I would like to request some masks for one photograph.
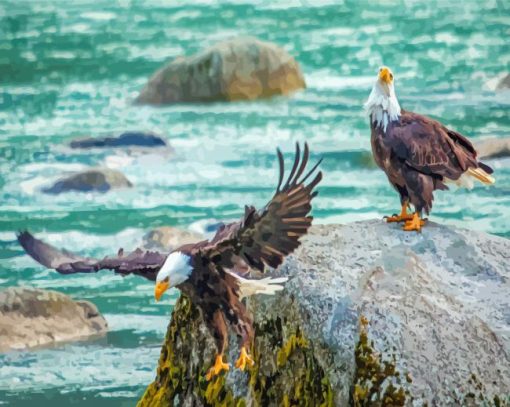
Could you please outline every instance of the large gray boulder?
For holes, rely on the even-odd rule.
[[[493,138],[482,140],[476,143],[476,149],[480,158],[490,159],[491,158],[504,158],[510,156],[510,137],[504,138]]]
[[[336,405],[381,406],[389,405],[442,406],[497,405],[510,401],[510,241],[503,238],[428,222],[422,233],[403,232],[397,225],[375,220],[344,225],[317,226],[313,228],[301,247],[275,274],[290,277],[285,290],[275,297],[250,297],[248,306],[254,316],[257,336],[253,353],[257,364],[248,374],[234,370],[209,382],[203,378],[214,357],[213,343],[202,322],[200,314],[187,297],[182,296],[175,307],[159,363],[156,379],[147,389],[138,406],[222,404],[233,405],[243,400],[246,405]],[[228,358],[231,364],[237,357],[236,339],[231,337]]]
[[[274,44],[261,41],[251,37],[241,37],[219,43],[193,56],[177,58],[154,74],[139,94],[136,103],[157,105],[184,102],[197,102],[228,101],[264,98],[276,95],[286,95],[292,92],[305,87],[305,82],[298,64],[294,58],[281,48]]]
[[[52,345],[56,343],[77,340],[104,335],[107,330],[107,322],[92,303],[85,301],[74,301],[68,296],[58,292],[31,288],[11,287],[0,292],[0,352]]]
[[[198,233],[170,226],[163,226],[150,230],[144,237],[143,246],[148,249],[157,249],[170,252],[171,251],[182,245],[194,243],[204,239],[204,236]]]
[[[43,189],[43,192],[51,194],[58,194],[71,191],[86,192],[103,192],[103,193],[115,188],[123,188],[132,187],[133,185],[126,177],[125,175],[118,171],[106,168],[94,168],[67,176],[57,181],[50,187]]]

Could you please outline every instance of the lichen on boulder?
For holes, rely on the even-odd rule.
[[[254,318],[256,337],[252,353],[257,364],[246,373],[233,369],[209,382],[203,378],[214,359],[214,344],[201,319],[200,312],[182,296],[174,310],[159,362],[156,380],[150,385],[140,401],[139,406],[182,405],[309,405],[361,406],[430,405],[471,405],[482,400],[488,405],[506,406],[510,401],[510,295],[510,240],[472,231],[428,223],[421,234],[403,232],[398,225],[376,220],[343,225],[315,226],[303,240],[303,245],[273,274],[289,277],[285,290],[274,296],[254,296],[247,299],[247,305]],[[231,337],[227,359],[231,364],[238,356],[237,338]]]
[[[262,41],[252,37],[239,37],[219,43],[193,56],[178,58],[168,64],[154,74],[139,94],[136,102],[142,104],[162,105],[183,102],[201,102],[230,101],[265,98],[277,95],[285,95],[305,87],[303,75],[296,60],[281,48],[274,44]]]

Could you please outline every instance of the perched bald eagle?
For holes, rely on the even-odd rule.
[[[473,178],[487,185],[494,183],[493,170],[487,165],[477,160],[477,153],[469,140],[459,133],[449,129],[437,121],[422,115],[401,109],[395,93],[393,72],[387,67],[381,67],[376,81],[365,105],[370,118],[372,152],[377,164],[386,174],[391,184],[399,193],[402,207],[400,215],[387,217],[388,222],[405,222],[403,229],[407,231],[420,231],[425,221],[421,218],[423,209],[428,215],[432,207],[433,191],[448,189],[445,182],[454,182],[460,185],[471,187]],[[408,204],[414,205],[415,211],[413,215],[407,213]]]
[[[176,287],[188,296],[201,311],[204,320],[216,342],[217,354],[214,364],[205,376],[209,380],[230,366],[222,360],[228,337],[227,324],[231,327],[241,339],[240,355],[235,365],[242,370],[254,363],[248,352],[252,345],[254,337],[252,321],[241,298],[255,294],[272,294],[282,289],[285,278],[250,279],[250,270],[266,271],[266,267],[277,268],[283,261],[284,257],[293,252],[300,244],[299,239],[306,234],[312,222],[311,201],[318,193],[314,189],[322,177],[322,173],[316,171],[320,161],[305,175],[303,175],[309,158],[309,150],[306,143],[302,157],[297,143],[294,163],[287,180],[283,185],[284,165],[282,153],[277,149],[279,164],[279,182],[274,196],[262,210],[258,211],[252,206],[246,206],[244,215],[241,221],[222,226],[212,240],[181,246],[168,255],[139,249],[125,256],[121,249],[116,257],[109,257],[99,260],[79,256],[64,250],[59,250],[35,238],[29,232],[21,232],[17,237],[24,250],[38,262],[63,274],[96,272],[103,269],[109,269],[122,275],[135,274],[156,281],[155,296],[157,301],[169,287]]]

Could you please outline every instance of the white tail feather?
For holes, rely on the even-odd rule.
[[[289,279],[285,277],[275,278],[268,277],[258,280],[246,279],[234,273],[228,272],[231,275],[236,278],[238,282],[239,292],[239,296],[241,299],[252,295],[259,294],[273,295],[277,292],[283,290],[284,288],[283,284]]]
[[[493,177],[481,168],[469,168],[466,172],[471,176],[477,179],[482,183],[486,185],[490,185],[495,183],[495,178]]]
[[[494,177],[493,177],[482,169],[480,168],[470,168],[460,176],[458,180],[453,180],[445,178],[445,181],[448,182],[455,183],[459,187],[464,187],[471,190],[474,186],[474,182],[473,177],[485,185],[492,185],[495,181]]]

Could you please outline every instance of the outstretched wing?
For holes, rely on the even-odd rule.
[[[479,164],[476,159],[477,155],[473,146],[469,140],[460,134],[450,130],[437,121],[418,114],[402,110],[402,115],[399,123],[391,127],[388,136],[388,142],[391,146],[394,155],[416,170],[425,174],[457,180],[468,168],[477,168]]]
[[[306,143],[301,157],[300,147],[297,143],[294,164],[286,181],[283,185],[284,171],[284,162],[281,150],[277,151],[279,163],[279,182],[275,194],[268,204],[260,212],[251,206],[246,206],[244,216],[241,221],[227,225],[220,229],[211,241],[197,245],[198,252],[223,268],[231,269],[240,274],[245,274],[251,267],[263,272],[266,265],[275,268],[283,262],[284,257],[293,252],[300,244],[299,239],[307,233],[313,218],[309,214],[311,210],[311,201],[318,193],[313,189],[322,180],[322,173],[316,171],[320,161],[305,175],[303,175],[309,158],[309,149]]]
[[[158,271],[162,266],[167,256],[168,255],[157,252],[138,249],[124,256],[121,249],[116,257],[107,257],[101,260],[79,256],[66,250],[60,250],[36,238],[30,232],[25,231],[18,234],[18,241],[28,254],[35,260],[46,267],[54,269],[62,274],[83,273],[87,273],[96,272],[103,269],[109,269],[121,275],[135,274],[146,278],[150,280],[155,280]]]

